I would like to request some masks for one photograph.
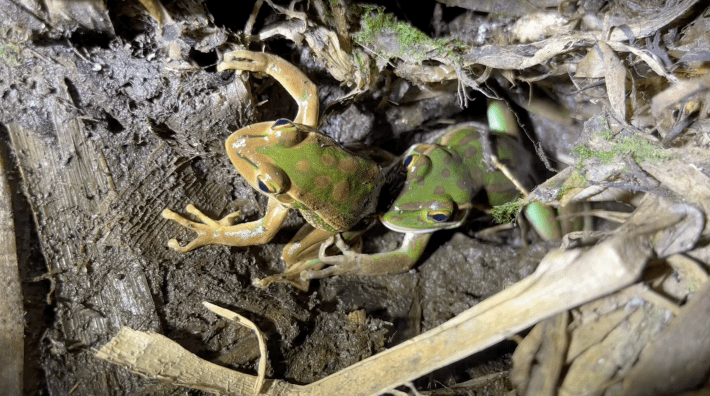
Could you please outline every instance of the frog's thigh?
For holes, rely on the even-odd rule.
[[[290,267],[297,262],[313,258],[317,258],[318,252],[321,242],[338,233],[315,228],[308,223],[301,228],[288,244],[284,247],[282,255],[284,262]]]

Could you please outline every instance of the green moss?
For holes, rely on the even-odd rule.
[[[370,42],[377,35],[384,31],[390,31],[397,34],[400,47],[400,55],[409,50],[414,46],[423,43],[428,43],[432,41],[427,35],[417,29],[412,27],[406,23],[397,21],[393,15],[386,13],[380,8],[366,7],[366,11],[363,15],[362,22],[362,30],[354,37],[356,42],[363,44]]]
[[[631,153],[637,162],[646,162],[644,161],[657,162],[672,158],[672,154],[669,153],[660,148],[649,141],[640,137],[634,135],[630,137],[622,138],[620,142],[616,145],[617,151],[621,154]]]
[[[614,132],[610,129],[607,129],[600,131],[598,134],[601,138],[607,141],[612,141],[614,136]]]
[[[493,217],[495,222],[499,224],[510,223],[515,216],[518,212],[523,202],[522,198],[515,201],[509,202],[505,204],[501,205],[495,206],[491,209],[490,213]]]
[[[584,176],[579,173],[575,173],[564,181],[557,196],[557,199],[561,199],[566,193],[575,188],[584,187],[590,186],[588,182],[584,177]]]
[[[690,284],[689,283],[688,290],[691,293],[696,293],[700,288],[698,284],[694,282]]]
[[[562,199],[563,196],[572,189],[575,187],[572,185],[564,185],[560,190],[557,196],[557,200]]]
[[[377,36],[383,32],[392,32],[396,37],[398,48],[397,52],[387,53],[378,53],[386,58],[401,57],[406,54],[418,61],[423,60],[428,52],[431,51],[453,55],[452,51],[449,47],[450,41],[444,39],[434,40],[421,31],[404,22],[397,21],[393,15],[386,13],[379,7],[364,5],[355,14],[360,16],[361,20],[361,31],[353,37],[355,42],[365,47],[370,47],[370,42]],[[461,47],[460,40],[457,45]]]
[[[572,153],[576,155],[580,161],[593,158],[598,158],[601,162],[606,164],[609,163],[616,157],[612,151],[593,150],[583,145],[579,145],[573,148]]]
[[[352,51],[359,70],[366,71],[369,67],[369,65],[366,65],[361,52],[361,51],[356,49]]]
[[[457,37],[452,40],[451,43],[454,47],[456,49],[461,51],[465,51],[469,49],[469,46],[465,45],[461,39]]]
[[[326,8],[323,16],[324,20],[325,23],[330,24],[333,20],[333,13],[331,8]]]
[[[612,131],[604,131],[599,133],[602,138],[612,143],[611,149],[607,150],[594,150],[582,145],[575,146],[572,151],[578,158],[580,162],[586,159],[596,158],[605,164],[611,163],[614,159],[622,157],[630,154],[636,162],[657,162],[672,158],[672,154],[666,152],[662,149],[647,140],[635,135],[620,138],[613,142]]]

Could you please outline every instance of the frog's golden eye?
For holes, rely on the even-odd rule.
[[[294,125],[290,120],[282,118],[276,121],[272,124],[271,128],[276,130],[290,127],[294,127]]]
[[[407,171],[411,171],[411,170],[417,162],[421,156],[422,155],[416,154],[412,154],[408,156],[404,160],[403,164]]]
[[[271,134],[276,138],[278,142],[286,147],[291,147],[296,145],[301,142],[309,136],[308,131],[303,129],[303,125],[298,125],[287,119],[280,119],[271,124]]]
[[[259,167],[259,173],[255,175],[256,177],[256,187],[261,191],[267,194],[281,194],[290,188],[290,182],[288,177],[280,168],[268,163],[262,163]]]
[[[258,186],[260,190],[264,192],[269,194],[273,194],[277,193],[277,189],[276,188],[273,184],[268,181],[263,179],[262,176],[258,176],[257,179]]]
[[[452,212],[448,211],[439,210],[435,211],[430,211],[427,215],[428,220],[434,222],[439,223],[444,222],[450,219],[452,214]]]

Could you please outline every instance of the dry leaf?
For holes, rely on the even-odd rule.
[[[625,100],[626,94],[626,69],[623,63],[608,45],[604,42],[598,42],[595,48],[599,51],[604,63],[605,82],[607,90],[607,94],[610,102],[611,108],[616,114],[619,120],[626,121],[626,104]]]

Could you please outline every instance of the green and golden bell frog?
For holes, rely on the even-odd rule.
[[[281,58],[268,54],[239,50],[225,54],[225,60],[218,65],[218,71],[233,69],[264,73],[275,77],[298,103],[298,112],[293,122],[285,119],[254,124],[234,132],[225,142],[226,150],[233,165],[252,187],[269,198],[265,215],[259,220],[233,225],[240,212],[232,213],[220,220],[214,220],[204,215],[192,205],[187,206],[186,211],[197,217],[201,222],[191,221],[168,209],[163,210],[162,216],[198,233],[197,237],[183,247],[175,239],[169,241],[169,246],[180,252],[186,252],[205,245],[214,244],[244,246],[268,243],[282,226],[290,209],[297,209],[308,223],[284,249],[283,256],[288,266],[309,253],[317,252],[320,242],[351,227],[364,216],[374,211],[384,179],[381,169],[374,161],[358,156],[340,146],[331,138],[317,131],[318,99],[316,86],[298,69]]]
[[[488,171],[483,162],[483,151],[479,128],[464,124],[449,130],[433,144],[416,144],[405,153],[403,163],[407,171],[405,186],[388,211],[380,216],[380,220],[387,228],[405,234],[401,247],[395,251],[372,254],[360,254],[350,249],[338,235],[321,245],[318,266],[329,264],[328,268],[302,271],[300,275],[302,280],[313,279],[342,274],[387,274],[403,272],[411,268],[421,256],[433,232],[439,230],[456,228],[464,223],[473,209],[472,201],[481,189],[485,189],[490,205],[499,205],[515,199],[519,193],[513,183],[499,170]],[[514,140],[506,136],[495,136],[498,160],[513,170],[518,180],[524,179],[528,176],[531,166],[531,156]],[[341,251],[343,255],[328,256],[324,251],[334,242]]]

